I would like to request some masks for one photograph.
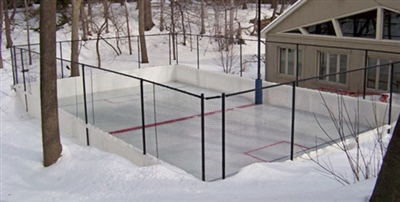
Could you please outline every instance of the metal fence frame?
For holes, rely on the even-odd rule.
[[[231,93],[229,94],[223,93],[219,96],[205,97],[204,94],[197,95],[186,91],[141,78],[104,68],[100,69],[94,66],[79,63],[83,75],[85,75],[85,69],[95,68],[97,70],[115,74],[140,81],[140,89],[143,94],[143,88],[144,83],[148,83],[164,87],[168,89],[189,95],[199,99],[201,106],[197,106],[201,112],[200,127],[201,133],[201,162],[202,180],[206,182],[206,174],[207,170],[205,165],[207,161],[205,157],[206,148],[205,147],[206,136],[205,128],[207,127],[205,123],[205,115],[204,104],[206,100],[219,99],[221,100],[221,108],[222,118],[221,132],[222,142],[221,149],[222,157],[221,168],[222,166],[221,175],[221,179],[225,179],[226,175],[225,138],[226,134],[225,127],[226,110],[225,105],[225,98],[239,95],[246,93],[254,92],[260,89],[251,89],[244,91]],[[369,69],[371,69],[388,64],[366,67],[365,67],[319,76],[302,79],[298,79],[291,81],[262,87],[262,90],[273,88],[285,85],[292,86],[291,131],[290,152],[289,157],[292,161],[294,157],[295,134],[296,100],[296,89],[299,83],[311,80],[323,78],[339,74],[346,74],[358,71],[362,71],[366,72]],[[14,85],[21,83],[18,77],[20,70],[23,76],[22,81],[25,93],[27,90],[26,85],[28,82],[25,77],[26,70],[23,55],[24,57],[23,51],[28,51],[22,47],[24,46],[14,46],[11,50]],[[400,64],[400,61],[389,64],[391,74],[390,81],[391,84],[389,93],[390,95],[389,104],[388,123],[390,126],[391,122],[393,85],[393,73],[395,64]],[[143,154],[146,155],[146,133],[144,115],[145,113],[143,105],[143,95],[141,93],[142,118]],[[85,123],[88,124],[88,110],[86,105],[87,101],[86,84],[85,76],[82,76],[83,92],[85,107]],[[90,145],[89,134],[88,128],[86,126],[87,145]],[[71,62],[61,58],[57,58],[58,61],[62,62]],[[18,58],[18,51],[20,51],[20,58]],[[362,95],[365,99],[365,90]],[[200,63],[197,61],[198,67],[199,68]],[[364,85],[367,83],[364,79]],[[28,106],[26,106],[26,110],[28,111]],[[20,64],[19,66],[18,60],[20,60]],[[58,42],[61,44],[64,42]]]
[[[216,41],[224,41],[221,43],[228,43],[228,41],[233,41],[235,45],[239,46],[239,74],[242,78],[243,66],[243,52],[242,43],[236,43],[238,39],[234,38],[227,38],[220,36],[205,35],[191,34],[186,34],[186,37],[196,38],[195,44],[196,56],[196,68],[199,69],[201,68],[200,49],[199,40],[202,38],[207,38],[212,39]],[[168,60],[162,65],[172,65],[174,60],[174,64],[180,64],[179,55],[179,50],[178,46],[181,42],[180,38],[182,38],[184,34],[176,33],[168,33],[164,34],[154,34],[146,35],[147,38],[156,37],[168,36],[169,39],[168,44]],[[64,63],[66,61],[71,62],[68,60],[64,60],[63,47],[72,42],[71,40],[67,40],[63,41],[57,41],[56,43],[58,46],[59,52],[59,56],[56,58],[60,61],[61,65],[59,68],[61,73],[61,78],[65,78],[70,76],[65,74],[66,69]],[[22,51],[28,51],[28,45],[14,45],[10,50],[12,61],[12,65],[13,69],[18,69],[17,60],[18,54],[21,54],[21,61],[23,61]],[[126,39],[130,38],[132,42],[136,40],[139,45],[139,35],[130,35],[132,36],[110,37],[101,38],[98,40],[117,40]],[[135,50],[138,55],[137,62],[136,66],[140,69],[142,65],[140,54],[140,46],[137,46]],[[13,79],[14,85],[19,83],[18,75],[14,75]],[[250,39],[244,39],[245,42],[252,42],[256,43],[258,40]],[[79,39],[79,42],[97,41],[97,39],[89,39],[84,41]],[[40,46],[39,42],[34,44],[30,44],[31,47]],[[174,36],[175,40],[171,40]],[[29,60],[31,60],[30,55],[29,56]],[[172,57],[175,55],[175,59]],[[175,49],[175,54],[173,52]],[[31,50],[32,52],[36,51]]]

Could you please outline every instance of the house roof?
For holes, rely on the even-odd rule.
[[[288,9],[282,14],[280,15],[265,27],[261,32],[261,37],[265,38],[266,33],[268,33],[268,32],[282,21],[292,14],[295,11],[299,8],[305,3],[308,1],[306,0],[298,0]]]
[[[314,0],[299,0],[265,27],[261,32],[261,37],[265,38],[267,34],[271,34],[271,32],[279,33],[297,29],[298,28],[312,25],[325,22],[355,14],[368,11],[373,9],[382,8],[398,12],[400,8],[399,0],[363,0],[363,2],[352,0],[332,0],[328,1]]]

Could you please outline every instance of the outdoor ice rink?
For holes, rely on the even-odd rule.
[[[87,93],[88,122],[143,151],[145,145],[146,153],[156,157],[172,165],[182,169],[198,178],[202,176],[201,154],[202,144],[200,99],[178,92],[172,91],[163,87],[152,85],[146,85],[144,89],[145,140],[143,140],[141,100],[139,87],[134,87],[98,93]],[[247,165],[257,162],[270,162],[288,160],[290,156],[291,144],[292,109],[267,104],[255,105],[254,100],[247,97],[235,96],[226,98],[225,115],[225,139],[222,138],[222,125],[221,100],[206,100],[204,104],[205,126],[205,175],[207,181],[220,179],[223,167],[222,158],[226,159],[225,170],[227,176],[234,174]],[[331,141],[323,131],[338,139],[337,131],[330,117],[318,115],[303,111],[296,111],[295,115],[294,146],[295,155],[301,154],[306,150],[311,150]],[[85,120],[83,96],[59,98],[59,107]],[[163,84],[198,95],[203,93],[205,97],[219,96],[222,92],[177,82],[169,82]],[[359,131],[371,130],[371,126],[361,125]],[[345,126],[345,134],[350,135],[350,131]],[[223,148],[225,152],[225,157],[221,156]],[[225,147],[221,146],[224,140]]]

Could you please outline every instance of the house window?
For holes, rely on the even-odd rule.
[[[333,73],[343,72],[347,70],[347,55],[343,54],[339,54],[323,52],[319,52],[319,76],[324,76],[319,79],[322,80],[343,84],[346,84],[346,80],[347,78],[346,74],[335,74]],[[335,75],[326,76],[327,74],[333,74]]]
[[[367,12],[347,17],[338,20],[343,34],[343,36],[352,37],[372,38],[376,38],[376,28],[377,14],[377,10],[374,10]]]
[[[387,39],[392,40],[392,39],[396,40],[400,40],[400,14],[388,10],[384,10],[384,14],[383,31],[383,39]]]
[[[391,67],[390,63],[392,63],[391,59],[386,59],[369,57],[368,60],[368,66],[371,67],[377,67],[375,68],[371,68],[367,70],[367,87],[373,89],[387,91],[390,89],[390,75]],[[393,76],[393,91],[395,92],[399,92],[400,84],[400,63],[396,63],[395,65],[394,63]]]
[[[301,76],[302,68],[302,59],[301,61],[302,55],[302,51],[298,49],[298,55],[299,59],[297,59],[296,49],[284,48],[279,48],[279,72],[280,74],[291,75],[295,76],[296,74],[296,61],[298,61],[297,63],[298,71],[298,75]]]
[[[327,22],[315,25],[310,26],[305,28],[309,34],[326,35],[331,35],[335,36],[336,35],[334,27],[332,22],[330,21],[328,22]]]
[[[302,34],[300,30],[298,29],[293,29],[295,30],[291,30],[285,33],[299,34]]]

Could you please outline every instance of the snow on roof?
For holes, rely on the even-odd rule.
[[[265,27],[261,32],[261,37],[265,36],[263,37],[265,38],[266,33],[267,33],[271,30],[282,21],[284,20],[305,3],[308,1],[306,0],[298,0],[289,8],[282,14],[280,15],[274,20]]]

